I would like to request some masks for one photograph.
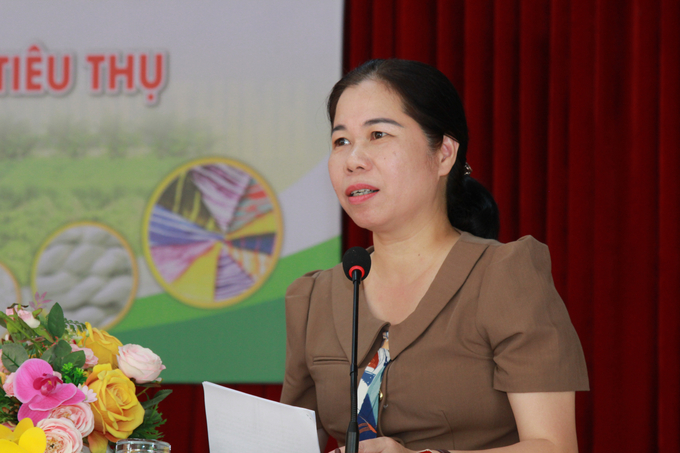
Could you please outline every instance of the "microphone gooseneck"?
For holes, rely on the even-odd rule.
[[[357,394],[357,351],[358,317],[359,285],[368,275],[371,265],[371,259],[369,254],[363,247],[352,247],[343,256],[342,262],[345,275],[353,282],[353,313],[352,336],[352,350],[350,366],[350,383],[351,409],[350,420],[346,435],[345,450],[346,453],[358,453],[359,434],[357,416],[358,409]]]

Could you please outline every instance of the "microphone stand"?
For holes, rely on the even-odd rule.
[[[358,409],[357,394],[357,348],[358,326],[358,317],[359,287],[361,280],[362,274],[358,269],[352,270],[352,279],[354,288],[353,295],[353,313],[352,336],[352,350],[350,368],[350,374],[351,386],[350,390],[351,398],[351,415],[349,424],[346,435],[345,448],[346,453],[358,453],[359,434],[357,416]]]

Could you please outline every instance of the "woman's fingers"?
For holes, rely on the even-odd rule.
[[[400,444],[392,439],[387,437],[381,437],[360,442],[358,453],[403,453],[412,452]],[[328,453],[345,453],[345,447],[335,449],[333,452]]]

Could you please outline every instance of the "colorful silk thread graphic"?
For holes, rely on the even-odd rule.
[[[161,185],[152,199],[148,216],[146,233],[147,259],[160,284],[174,296],[185,303],[205,307],[229,305],[252,293],[264,280],[274,267],[280,249],[281,235],[280,213],[271,189],[246,166],[215,157],[186,165],[172,173]]]
[[[378,412],[380,400],[380,391],[384,370],[390,360],[389,347],[389,332],[383,332],[383,343],[371,361],[365,369],[358,387],[357,396],[360,405],[358,411],[359,440],[373,439],[377,437],[377,428]]]

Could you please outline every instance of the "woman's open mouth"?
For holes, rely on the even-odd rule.
[[[355,190],[350,193],[350,197],[353,197],[365,195],[372,193],[374,193],[378,191],[377,189],[371,190],[373,189],[357,189],[359,190]]]
[[[363,184],[356,184],[348,187],[345,193],[348,199],[351,204],[359,204],[373,197],[377,193],[379,192],[379,189],[369,185]]]

